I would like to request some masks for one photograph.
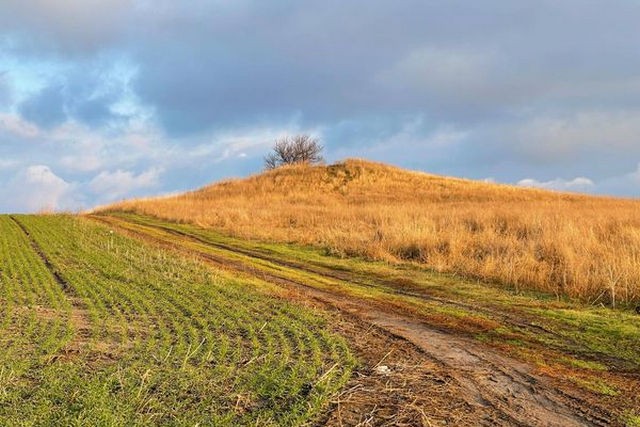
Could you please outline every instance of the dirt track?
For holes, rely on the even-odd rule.
[[[76,351],[84,346],[90,334],[90,323],[88,311],[81,302],[81,299],[71,292],[71,288],[58,271],[54,268],[42,249],[34,239],[24,225],[12,215],[10,218],[22,231],[32,247],[63,291],[71,305],[70,316],[70,320],[73,326],[77,331],[73,340],[69,342],[65,351]],[[39,308],[40,315],[46,316],[46,309]]]
[[[165,230],[166,237],[152,236],[137,229],[129,228],[124,220],[107,217],[96,217],[128,234],[194,255],[221,268],[251,275],[285,288],[287,297],[296,301],[322,307],[333,313],[333,326],[351,341],[364,364],[343,395],[336,399],[333,410],[321,423],[333,425],[431,425],[436,424],[454,425],[599,426],[617,423],[605,410],[597,408],[579,396],[562,392],[548,379],[534,374],[531,366],[504,356],[492,349],[468,338],[436,329],[390,307],[317,288],[274,272],[266,272],[241,261],[188,248],[181,241],[205,242],[197,237]],[[220,249],[251,258],[255,254],[225,245],[217,245]],[[346,272],[335,272],[345,281]],[[296,263],[287,263],[287,267],[295,268]],[[283,261],[267,259],[277,264]],[[265,260],[264,253],[258,257]]]

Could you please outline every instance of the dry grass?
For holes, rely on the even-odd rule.
[[[246,179],[222,182],[184,195],[153,199],[127,201],[102,209],[131,211],[218,229],[235,236],[319,245],[340,256],[362,255],[373,259],[415,261],[440,271],[453,272],[526,289],[536,290],[598,303],[617,305],[640,301],[640,201],[593,197],[492,184],[425,174],[358,160],[350,160],[334,165],[285,167]]]

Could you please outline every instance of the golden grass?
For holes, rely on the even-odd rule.
[[[430,175],[359,160],[349,160],[330,166],[298,166],[281,168],[245,179],[221,182],[183,195],[152,199],[127,201],[101,209],[131,211],[218,229],[233,236],[318,245],[344,256],[360,255],[375,259],[419,262],[439,271],[453,272],[526,289],[547,292],[597,303],[616,305],[640,301],[640,201],[567,194]]]

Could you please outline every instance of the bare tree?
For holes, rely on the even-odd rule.
[[[281,138],[276,141],[272,152],[265,157],[265,165],[266,169],[273,169],[283,165],[287,165],[301,163],[306,163],[313,164],[322,162],[323,158],[321,154],[323,148],[318,139],[305,134],[302,135],[288,136]]]

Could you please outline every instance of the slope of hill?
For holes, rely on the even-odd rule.
[[[307,244],[323,247],[330,253],[345,256],[358,256],[395,262],[404,261],[416,262],[434,269],[495,282],[521,289],[530,289],[588,301],[616,305],[640,301],[640,201],[595,197],[522,188],[425,174],[360,160],[348,160],[334,165],[284,167],[245,179],[225,181],[177,196],[127,201],[107,207],[102,211],[129,211],[216,229],[238,237]]]

